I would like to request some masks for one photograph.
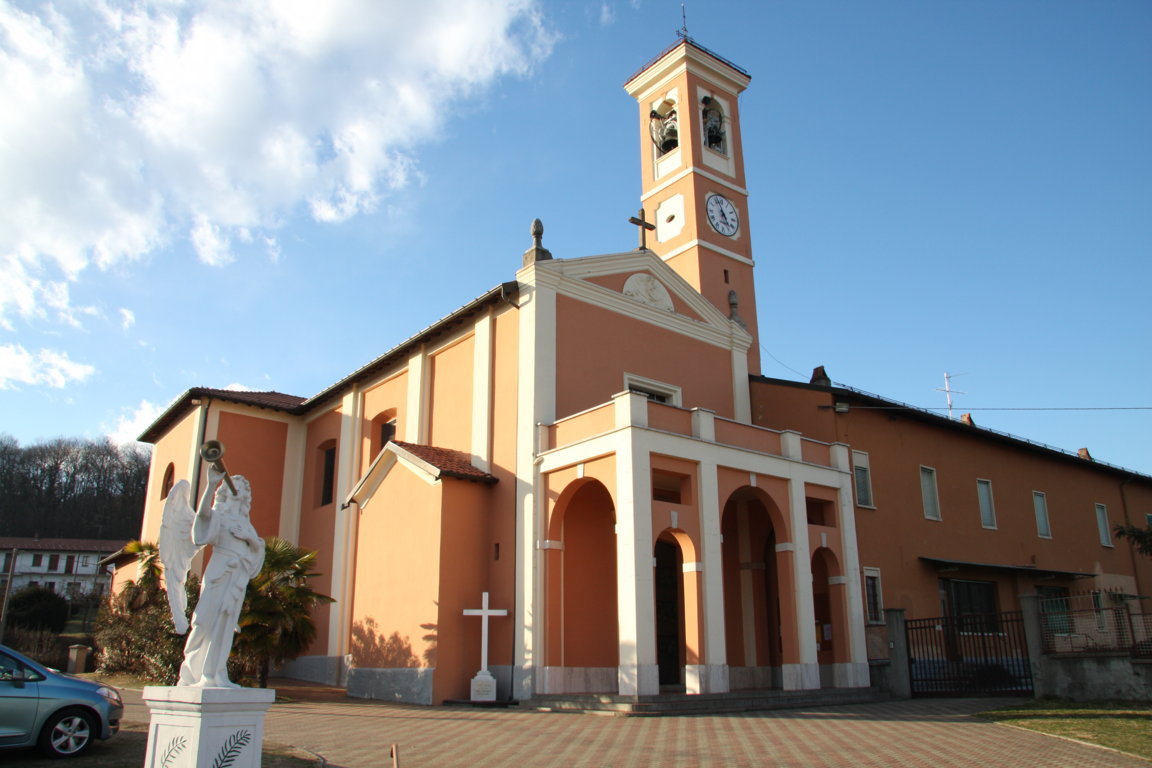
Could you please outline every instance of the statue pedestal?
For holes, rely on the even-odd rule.
[[[143,693],[143,698],[151,713],[145,768],[209,768],[226,765],[232,768],[259,768],[261,761],[265,715],[275,698],[275,691],[271,689],[146,686]]]

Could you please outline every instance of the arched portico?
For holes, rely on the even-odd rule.
[[[656,659],[661,690],[699,693],[699,674],[688,674],[688,667],[695,668],[702,663],[704,634],[701,575],[695,546],[690,536],[680,530],[666,529],[657,538],[654,548],[654,591]]]
[[[560,495],[550,516],[545,551],[545,693],[616,692],[619,657],[615,516],[613,500],[607,488],[596,479],[580,479],[568,485]]]
[[[835,665],[852,661],[848,625],[847,586],[838,558],[831,549],[822,547],[815,550],[811,560],[813,603],[817,644],[817,659],[820,666],[822,687],[836,687]]]
[[[724,600],[724,622],[731,689],[781,687],[780,669],[796,642],[787,618],[794,611],[793,578],[789,552],[778,552],[778,543],[789,540],[786,519],[770,496],[757,487],[742,487],[731,494],[724,506],[721,521]]]

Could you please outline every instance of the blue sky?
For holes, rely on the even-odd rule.
[[[0,429],[26,444],[58,436],[133,436],[188,386],[231,386],[311,395],[516,272],[534,216],[545,223],[545,244],[558,259],[632,249],[640,185],[636,111],[623,82],[673,41],[681,22],[680,2],[379,2],[276,3],[248,1],[113,3],[0,2],[0,287]],[[697,2],[686,9],[692,38],[749,70],[753,82],[741,100],[765,375],[804,380],[821,364],[835,381],[917,406],[944,407],[944,372],[954,373],[956,412],[970,411],[980,424],[1152,474],[1152,311],[1152,4],[1144,0],[783,0]]]

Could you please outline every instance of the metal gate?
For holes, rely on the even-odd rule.
[[[1024,631],[1022,613],[1018,611],[992,614],[969,614],[960,616],[907,620],[906,629],[912,695],[919,696],[1031,695],[1033,688],[1030,662]]]

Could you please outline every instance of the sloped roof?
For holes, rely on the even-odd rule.
[[[9,550],[15,548],[24,551],[63,552],[89,552],[101,554],[113,553],[124,545],[123,540],[84,539],[74,538],[0,537],[0,551]]]
[[[138,438],[140,442],[154,443],[170,429],[175,422],[182,418],[202,399],[211,399],[280,411],[294,415],[303,415],[319,405],[340,395],[349,385],[377,374],[382,370],[406,358],[417,345],[450,331],[480,309],[499,301],[514,303],[518,296],[519,284],[513,280],[499,285],[423,330],[314,396],[306,398],[274,391],[255,392],[196,387],[189,389],[174,401]]]
[[[145,443],[154,443],[176,422],[203,399],[211,399],[292,413],[306,400],[301,397],[273,391],[241,391],[200,387],[193,387],[182,394],[141,434],[138,440]]]
[[[490,484],[497,482],[497,478],[473,466],[470,455],[457,450],[403,442],[394,440],[393,444],[438,470],[441,477],[448,477]]]

